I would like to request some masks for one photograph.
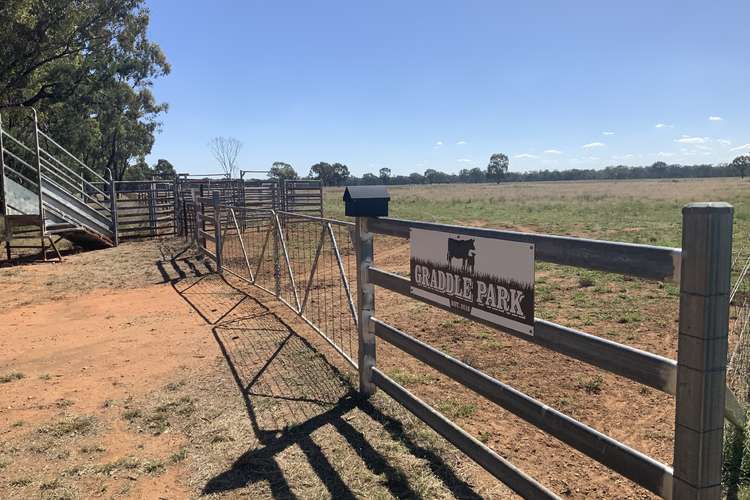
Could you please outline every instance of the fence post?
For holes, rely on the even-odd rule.
[[[38,206],[40,221],[40,237],[41,251],[44,262],[47,260],[46,253],[45,237],[46,233],[46,220],[44,207],[43,186],[43,178],[40,151],[40,145],[37,113],[35,108],[31,108],[33,113],[35,145],[35,155],[38,185],[38,193],[39,195]]]
[[[115,180],[111,171],[109,169],[110,201],[110,206],[112,226],[112,230],[114,241],[114,245],[119,246],[118,223],[117,194]]]
[[[199,199],[199,191],[194,188],[191,191],[193,211],[193,239],[196,246],[196,249],[200,250],[199,215],[199,211],[198,207]]]
[[[275,223],[276,216],[276,212],[279,208],[277,205],[280,199],[279,184],[277,180],[272,189],[273,194],[272,205],[273,209],[271,215],[270,223],[273,227],[269,228],[273,231],[273,254],[274,276],[274,291],[277,297],[281,297],[281,269],[279,259],[279,236],[277,227]]]
[[[221,211],[220,207],[221,199],[221,195],[219,191],[213,191],[212,195],[213,213],[215,221],[214,227],[215,249],[217,273],[222,274],[222,248],[223,244],[222,239],[221,224]]]
[[[683,224],[679,319],[675,429],[673,499],[721,499],[722,448],[724,416],[726,361],[728,346],[728,326],[733,208],[727,203],[693,203],[683,208]]]
[[[355,241],[357,272],[358,339],[358,354],[359,384],[360,392],[365,396],[370,396],[375,393],[376,387],[372,380],[372,369],[375,365],[376,355],[375,335],[370,325],[370,319],[374,311],[374,286],[369,282],[368,269],[373,263],[373,234],[367,230],[367,218],[357,216],[355,230],[356,234]]]

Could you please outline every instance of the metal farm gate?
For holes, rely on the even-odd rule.
[[[215,262],[217,272],[231,274],[277,297],[316,331],[359,372],[360,392],[369,397],[378,387],[521,496],[528,498],[553,498],[557,496],[376,368],[376,341],[387,342],[541,430],[663,498],[721,498],[722,443],[725,418],[740,429],[745,427],[745,415],[725,382],[726,369],[733,207],[722,203],[692,204],[683,209],[682,248],[673,248],[381,218],[358,217],[354,223],[272,208],[261,209],[223,202],[218,190],[209,197],[196,195],[185,203],[190,226],[185,234],[193,240],[201,253]],[[412,292],[409,278],[376,268],[373,242],[375,234],[408,239],[416,229],[534,245],[536,260],[680,284],[678,360],[670,359],[545,320],[535,319],[533,335],[520,333]],[[618,441],[378,319],[374,301],[376,286],[463,316],[487,326],[674,396],[676,418],[673,468]]]

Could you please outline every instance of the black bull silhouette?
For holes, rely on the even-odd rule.
[[[447,256],[448,264],[452,265],[452,259],[460,259],[462,269],[466,269],[468,263],[470,263],[473,272],[474,253],[475,251],[474,239],[463,240],[448,238],[448,245]]]

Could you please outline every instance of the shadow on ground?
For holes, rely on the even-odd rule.
[[[257,482],[266,482],[273,498],[297,498],[278,456],[293,447],[302,451],[309,466],[332,498],[351,498],[369,496],[358,480],[365,473],[361,464],[390,495],[399,498],[423,498],[425,494],[406,471],[378,449],[400,447],[410,456],[407,462],[419,463],[446,495],[461,498],[481,498],[433,450],[418,443],[406,432],[401,422],[359,396],[348,377],[325,357],[317,348],[274,311],[274,298],[249,285],[243,289],[211,271],[211,266],[178,253],[167,260],[157,263],[164,279],[171,283],[176,292],[209,324],[244,401],[249,422],[259,445],[249,449],[235,460],[229,469],[209,479],[203,487],[202,494],[218,494],[240,489]],[[324,429],[336,433],[325,438],[338,442],[343,439],[345,451],[332,456],[321,448],[328,444],[319,441]],[[355,424],[362,418],[369,420],[366,430]]]

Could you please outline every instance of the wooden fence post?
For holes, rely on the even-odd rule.
[[[728,320],[730,284],[733,207],[725,203],[694,203],[683,208],[683,224],[680,299],[675,430],[673,499],[721,499],[722,446],[724,419],[726,364],[728,345]]]
[[[221,227],[221,210],[220,206],[221,200],[221,193],[218,191],[213,191],[212,195],[213,213],[215,221],[214,227],[215,247],[216,262],[217,268],[217,273],[222,274],[222,249],[223,245]]]
[[[368,397],[375,393],[376,388],[372,379],[372,369],[375,365],[376,357],[376,346],[374,332],[370,325],[370,319],[374,311],[374,286],[369,282],[368,269],[373,263],[373,234],[367,230],[367,218],[357,216],[355,231],[357,275],[358,338],[358,352],[359,386],[360,392]]]

